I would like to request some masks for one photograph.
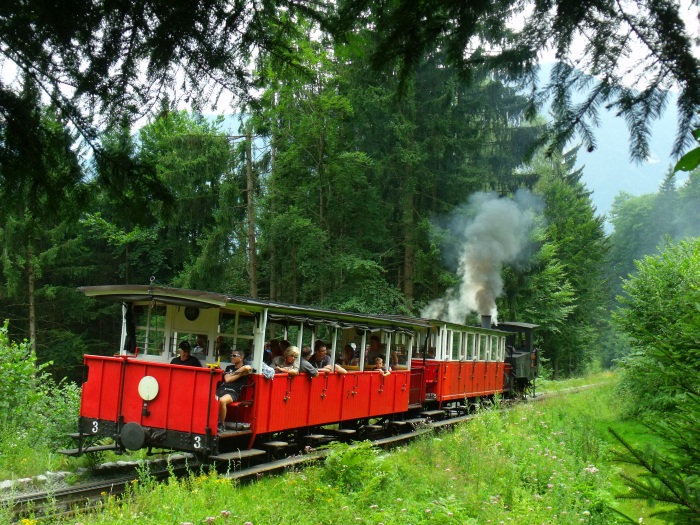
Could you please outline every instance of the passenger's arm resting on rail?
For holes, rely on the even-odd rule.
[[[232,382],[243,376],[248,375],[252,371],[252,367],[248,365],[244,365],[232,373],[226,374],[224,378],[225,383]]]

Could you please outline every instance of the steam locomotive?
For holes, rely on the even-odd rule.
[[[345,440],[363,439],[374,433],[407,431],[428,420],[445,419],[466,413],[474,403],[497,396],[523,396],[534,387],[539,361],[533,345],[533,333],[537,325],[522,323],[502,323],[493,328],[489,316],[482,316],[481,326],[468,326],[436,320],[390,315],[372,315],[343,312],[200,291],[151,285],[88,286],[79,289],[88,297],[121,303],[122,313],[120,352],[113,356],[84,355],[86,378],[83,383],[78,432],[72,435],[78,447],[61,452],[75,456],[99,450],[174,450],[190,452],[206,461],[225,461],[284,451],[330,437]],[[324,340],[334,364],[347,344],[356,349],[355,364],[343,366],[344,373],[334,372],[312,377],[308,374],[272,373],[265,363],[267,341],[283,339],[300,348]],[[216,393],[232,355],[245,355],[251,370],[236,400],[228,405],[225,421],[219,421],[219,404]],[[182,366],[170,363],[181,341],[200,341],[192,355],[203,366]],[[387,375],[365,363],[371,350],[370,338],[391,370]]]

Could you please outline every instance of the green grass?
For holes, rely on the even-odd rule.
[[[183,523],[324,524],[367,524],[448,523],[474,525],[502,524],[623,524],[610,507],[617,507],[637,521],[652,524],[643,505],[615,500],[614,494],[625,489],[618,475],[620,466],[609,461],[613,441],[606,428],[617,421],[613,377],[601,386],[535,403],[531,402],[503,412],[485,412],[476,420],[458,427],[455,431],[428,435],[390,453],[373,449],[366,444],[353,449],[337,444],[323,467],[313,466],[241,487],[220,476],[194,473],[187,480],[156,484],[145,475],[133,485],[132,496],[121,501],[106,497],[100,511],[71,520],[86,525],[130,522],[148,525],[179,525]]]

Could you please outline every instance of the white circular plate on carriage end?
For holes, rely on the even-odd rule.
[[[139,383],[138,387],[138,391],[141,398],[145,401],[150,401],[154,399],[157,395],[159,390],[159,386],[157,380],[152,376],[144,376]]]

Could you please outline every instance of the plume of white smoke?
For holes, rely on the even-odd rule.
[[[497,322],[497,311],[495,299],[501,295],[503,288],[501,273],[504,264],[514,263],[524,256],[529,243],[533,212],[541,207],[540,199],[524,190],[519,190],[513,199],[500,197],[493,193],[477,193],[470,197],[468,205],[456,211],[451,218],[449,228],[458,241],[457,273],[461,281],[459,285],[448,291],[445,297],[432,302],[421,312],[424,317],[465,324],[467,315],[472,312],[492,316],[492,321]]]

